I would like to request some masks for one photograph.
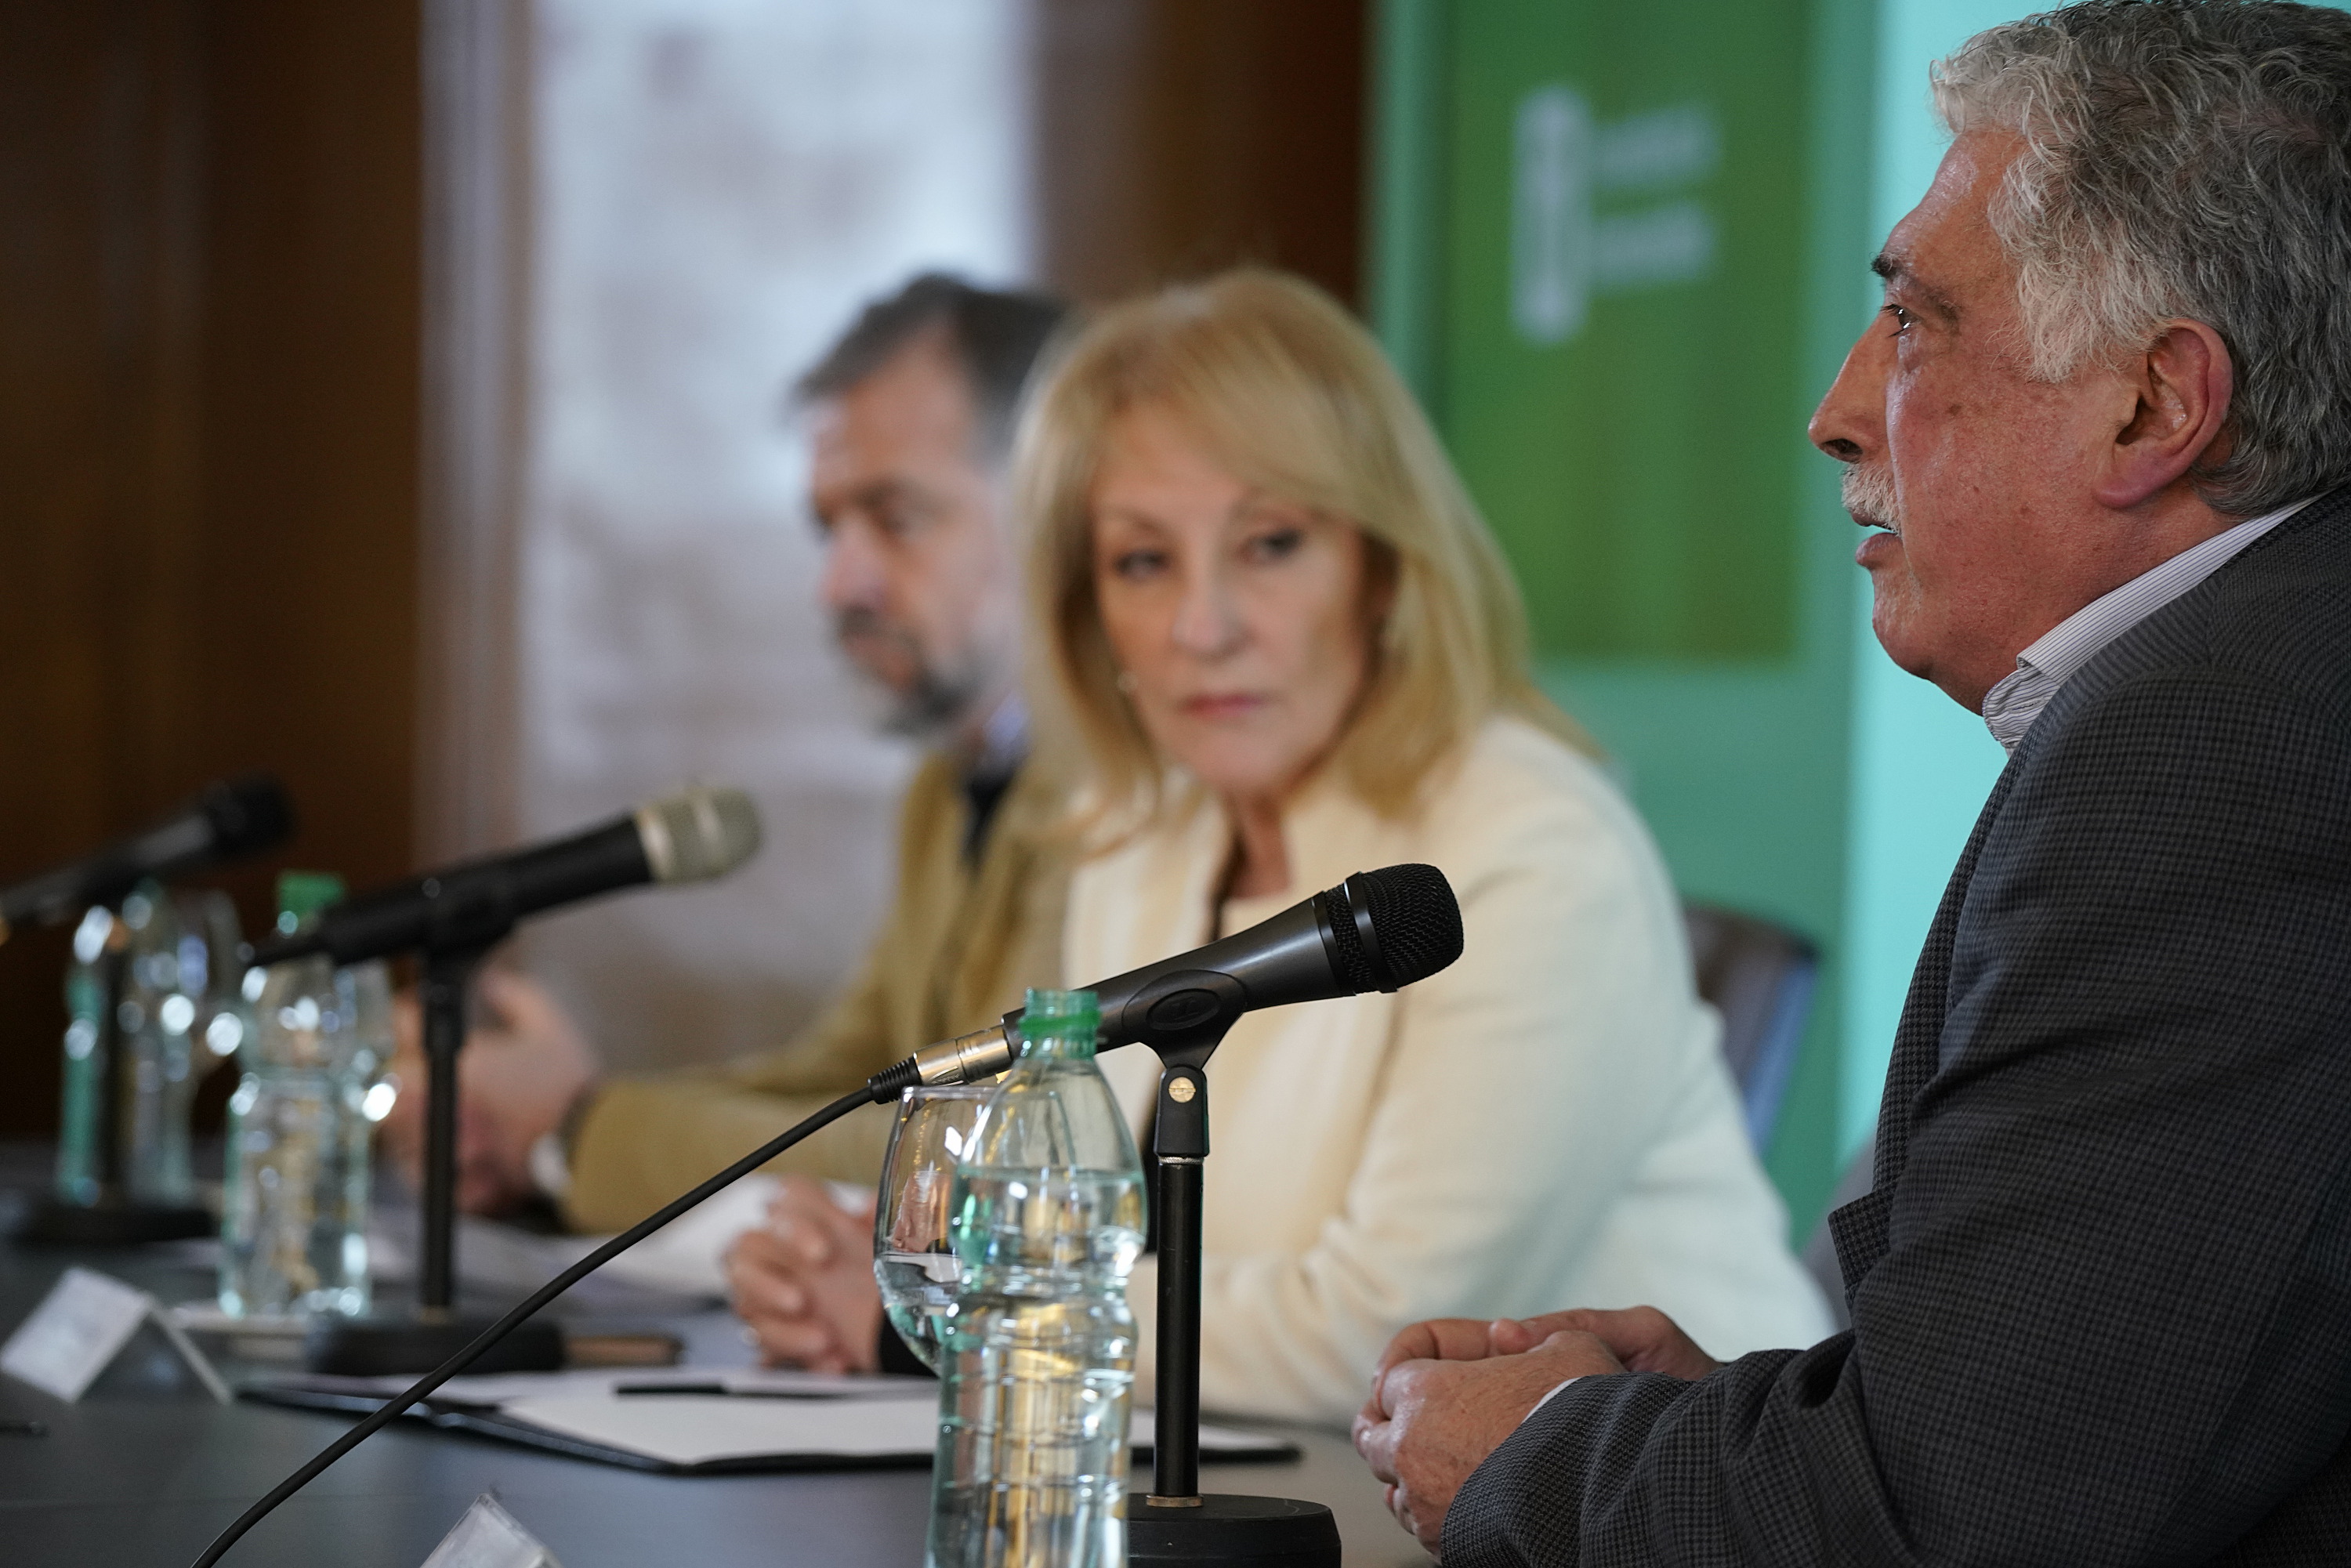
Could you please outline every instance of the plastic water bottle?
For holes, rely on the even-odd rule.
[[[1124,1498],[1135,1338],[1124,1288],[1144,1237],[1144,1201],[1140,1161],[1130,1132],[1093,1060],[1100,1018],[1093,992],[1029,991],[1021,1057],[984,1109],[958,1167],[952,1199],[962,1291],[942,1333],[941,1413],[928,1559],[931,1568],[1109,1568],[1125,1562]]]
[[[68,1019],[64,1040],[60,1133],[55,1179],[57,1197],[64,1202],[87,1207],[98,1203],[101,1192],[100,1119],[118,1111],[107,1103],[104,1091],[114,978],[108,972],[110,945],[120,945],[114,914],[101,905],[88,909],[76,930],[64,988]]]
[[[199,1047],[212,1032],[220,1003],[235,1000],[227,977],[237,968],[238,931],[234,905],[224,893],[197,891],[169,895],[151,883],[123,900],[122,919],[131,933],[129,957],[118,1009],[118,1029],[128,1051],[126,1184],[133,1201],[182,1206],[194,1201],[190,1154],[191,1114],[195,1092],[219,1052]]]
[[[196,1087],[218,1057],[233,1051],[243,1032],[233,982],[239,936],[234,905],[217,891],[171,894],[149,881],[123,898],[119,914],[102,905],[88,910],[75,933],[66,982],[65,1072],[57,1189],[63,1201],[86,1206],[99,1202],[102,1176],[120,1182],[120,1197],[137,1204],[174,1207],[195,1201],[190,1158],[190,1113]],[[103,1118],[111,1118],[120,1160],[111,1174],[100,1170]],[[110,1104],[105,1090],[110,1052],[122,1053],[120,1098]]]
[[[219,1300],[224,1312],[243,1316],[367,1312],[370,1301],[366,1223],[370,1185],[369,1133],[389,1104],[378,1083],[392,1050],[389,982],[380,963],[337,970],[322,955],[246,972],[245,991],[252,1008],[252,1026],[241,1050],[246,1073],[230,1101]],[[290,935],[343,892],[339,878],[319,873],[287,873],[280,878],[278,927]]]

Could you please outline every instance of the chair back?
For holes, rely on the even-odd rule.
[[[1772,922],[1716,906],[1687,903],[1683,907],[1699,995],[1720,1013],[1723,1024],[1722,1049],[1741,1096],[1748,1131],[1758,1153],[1769,1148],[1813,998],[1819,966],[1818,952],[1803,936]]]

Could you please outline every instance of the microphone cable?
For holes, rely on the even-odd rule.
[[[599,1247],[558,1275],[483,1332],[475,1339],[320,1451],[224,1530],[194,1562],[192,1568],[210,1568],[255,1525],[347,1453],[461,1372],[527,1319],[598,1268],[717,1192],[765,1165],[784,1151],[863,1104],[896,1098],[900,1090],[917,1080],[912,1057],[828,1105]]]

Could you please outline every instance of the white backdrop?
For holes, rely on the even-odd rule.
[[[772,1043],[809,1014],[854,962],[888,888],[891,807],[912,757],[879,737],[813,602],[818,554],[803,501],[804,443],[781,416],[782,391],[866,298],[923,267],[950,267],[987,281],[1019,277],[1027,266],[1025,23],[1021,0],[538,0],[536,13],[523,467],[516,551],[517,825],[532,836],[582,825],[688,779],[740,784],[760,803],[768,846],[753,865],[723,883],[627,895],[534,925],[524,953],[621,1068],[708,1059]]]

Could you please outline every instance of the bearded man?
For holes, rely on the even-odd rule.
[[[1021,622],[1003,478],[1022,387],[1065,317],[1058,301],[927,274],[869,306],[793,390],[811,425],[810,507],[825,545],[820,596],[848,658],[884,695],[888,727],[929,747],[900,809],[894,897],[862,966],[813,1025],[776,1051],[705,1071],[607,1079],[578,1030],[540,987],[517,973],[486,973],[461,1068],[460,1206],[490,1214],[543,1197],[577,1229],[618,1230],[923,1045],[985,1026],[1020,1004],[1023,988],[1057,976],[1067,859],[1049,829],[1060,800],[1030,760],[1018,681]],[[873,1185],[890,1120],[855,1116],[823,1130],[778,1162],[789,1177],[768,1226],[741,1239],[727,1262],[735,1299],[770,1356],[822,1366],[874,1365],[876,1336],[836,1343],[782,1266],[814,1250],[869,1246],[870,1219],[831,1202],[816,1177]],[[386,1126],[396,1154],[410,1152],[421,1134],[411,1108]]]

